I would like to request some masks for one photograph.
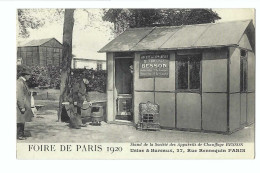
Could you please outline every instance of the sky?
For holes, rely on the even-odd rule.
[[[255,13],[254,15],[255,11],[254,9],[240,8],[233,9],[223,8],[215,8],[217,9],[213,9],[213,11],[217,12],[222,19],[217,22],[225,22],[237,20],[240,20],[253,19],[253,20],[255,24],[255,18],[254,20]]]
[[[112,40],[114,36],[112,32],[113,24],[111,23],[102,21],[102,9],[88,9],[87,12],[81,9],[77,9],[74,14],[75,22],[73,33],[73,47],[72,51],[74,55],[78,58],[95,59],[100,59],[105,60],[106,58],[105,53],[98,53],[97,51],[107,44],[108,42]],[[60,20],[53,22],[46,22],[44,26],[38,29],[29,29],[30,37],[25,39],[19,38],[16,40],[21,44],[28,42],[31,40],[36,39],[50,38],[54,37],[62,43],[63,27],[63,19]],[[254,19],[254,9],[216,9],[218,8],[212,10],[217,12],[222,19],[216,22],[226,22],[235,20],[239,20]],[[37,13],[38,17],[43,18],[52,18],[53,16],[47,10],[39,14]]]

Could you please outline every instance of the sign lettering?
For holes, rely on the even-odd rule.
[[[140,60],[139,73],[139,77],[142,78],[155,78],[153,77],[160,78],[169,78],[169,55],[165,54],[162,54],[158,55],[141,55]]]

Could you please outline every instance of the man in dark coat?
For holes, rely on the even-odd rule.
[[[83,104],[83,103],[86,99],[89,103],[89,99],[88,94],[86,89],[86,85],[90,83],[89,82],[86,78],[82,77],[84,78],[81,77],[77,82],[75,82],[73,86],[69,95],[70,109],[70,127],[72,128],[81,129],[79,128],[84,127],[86,126],[82,124],[81,115],[81,111]],[[91,101],[89,104],[91,105]]]
[[[24,135],[24,130],[25,122],[30,122],[33,116],[33,113],[31,109],[31,93],[26,83],[26,81],[30,79],[31,75],[31,74],[28,69],[24,69],[21,74],[17,81],[17,123],[17,139],[20,140],[25,140],[26,138]]]

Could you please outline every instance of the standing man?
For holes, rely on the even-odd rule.
[[[20,140],[25,140],[26,138],[24,134],[25,121],[26,122],[30,122],[33,116],[33,113],[31,109],[31,93],[26,83],[26,81],[30,79],[31,75],[31,74],[28,69],[24,69],[21,74],[17,81],[17,139]]]

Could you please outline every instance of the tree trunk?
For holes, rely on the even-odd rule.
[[[60,93],[59,106],[58,117],[58,121],[61,121],[62,107],[62,103],[67,100],[67,96],[70,90],[70,75],[71,71],[72,51],[72,38],[74,22],[74,9],[65,9],[64,21],[63,34],[63,48],[62,55],[61,70],[61,74]]]

